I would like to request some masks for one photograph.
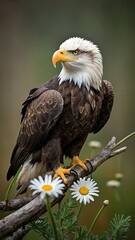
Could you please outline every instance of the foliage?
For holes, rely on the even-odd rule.
[[[127,237],[130,225],[131,217],[129,216],[125,218],[123,214],[122,215],[118,214],[115,214],[115,216],[110,223],[110,227],[108,231],[109,232],[106,232],[104,239],[106,240],[110,239],[115,240],[122,239],[120,240],[125,240]]]
[[[88,229],[84,226],[80,226],[76,215],[76,211],[77,205],[71,197],[70,197],[62,204],[61,204],[59,208],[54,214],[56,221],[57,230],[58,230],[59,239],[64,240],[76,239],[77,240],[111,240],[123,240],[127,239],[127,237],[130,225],[131,218],[130,216],[126,217],[123,216],[125,215],[115,214],[114,218],[110,221],[110,225],[108,230],[101,236],[90,234],[89,233],[89,229]],[[47,240],[53,240],[55,239],[53,233],[52,227],[48,220],[48,219],[47,215],[43,220],[43,218],[32,222],[29,226],[32,229],[38,233],[42,236]]]
[[[53,237],[53,233],[52,226],[49,224],[47,216],[46,218],[42,219],[41,218],[32,222],[33,223],[29,224],[29,228],[34,230],[34,231],[38,233],[46,239],[49,240],[49,239],[51,240],[55,239]]]
[[[55,217],[58,221],[56,222],[58,230],[59,229],[61,229],[61,231],[65,237],[70,231],[71,235],[72,233],[74,234],[76,230],[77,224],[77,218],[74,211],[72,210],[76,208],[77,208],[77,203],[73,201],[74,200],[70,197],[69,197],[66,202],[63,203],[58,210],[54,215]]]

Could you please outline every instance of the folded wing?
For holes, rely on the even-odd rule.
[[[49,134],[53,129],[63,109],[63,99],[60,93],[54,90],[46,90],[28,104],[26,108],[18,138],[11,157],[11,164],[8,171],[7,176],[8,181],[13,175],[15,175],[20,165],[23,164],[30,154],[39,150],[45,142]]]

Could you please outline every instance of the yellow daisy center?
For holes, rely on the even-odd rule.
[[[85,195],[87,195],[89,193],[89,189],[88,188],[84,186],[85,187],[81,187],[79,190],[80,194]]]
[[[42,186],[42,190],[47,191],[49,191],[53,189],[51,185],[46,185],[48,184]]]

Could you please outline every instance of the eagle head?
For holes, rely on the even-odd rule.
[[[54,53],[52,58],[52,62],[55,67],[57,62],[61,62],[62,66],[62,69],[59,75],[59,84],[60,84],[65,81],[73,81],[75,85],[78,85],[80,89],[82,85],[86,87],[89,92],[91,86],[97,90],[99,90],[102,83],[103,68],[102,57],[100,51],[96,45],[92,42],[79,37],[74,37],[68,39],[60,45],[60,48]]]

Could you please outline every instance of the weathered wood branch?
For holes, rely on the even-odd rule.
[[[18,199],[12,199],[8,201],[0,201],[0,210],[7,211],[17,210],[25,205],[35,198],[35,196],[30,196],[32,197],[26,197]]]
[[[28,223],[42,215],[42,214],[46,212],[46,207],[43,200],[40,199],[40,196],[36,196],[32,201],[29,197],[26,201],[26,199],[22,199],[10,200],[7,205],[8,206],[7,210],[19,209],[6,217],[0,220],[0,239],[1,239],[6,236],[10,235],[20,229]],[[117,150],[114,150],[116,138],[114,136],[111,140],[101,152],[96,156],[90,160],[88,160],[86,164],[88,169],[88,171],[86,171],[80,167],[79,166],[75,166],[71,171],[71,175],[67,177],[68,179],[68,185],[65,186],[64,193],[56,199],[53,200],[51,204],[53,206],[57,203],[61,201],[64,196],[64,194],[72,184],[74,180],[75,182],[78,178],[86,176],[91,173],[95,171],[101,164],[110,158],[125,151],[127,147],[123,147]],[[0,202],[0,209],[4,209],[6,203],[4,202]]]

